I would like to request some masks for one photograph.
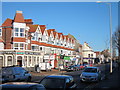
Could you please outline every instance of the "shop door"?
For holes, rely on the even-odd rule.
[[[22,58],[23,57],[19,56],[17,58],[17,65],[21,67],[22,67]]]
[[[57,66],[57,60],[54,60],[54,68],[58,67]]]

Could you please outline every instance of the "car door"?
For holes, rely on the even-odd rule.
[[[21,72],[19,68],[20,67],[14,67],[14,71],[13,69],[15,76],[15,77],[17,80],[21,80],[22,77]]]

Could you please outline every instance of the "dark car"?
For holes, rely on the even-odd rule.
[[[64,89],[62,90],[69,88],[76,88],[77,87],[74,81],[72,76],[64,75],[49,75],[51,76],[47,76],[40,81],[40,84],[45,85],[43,86],[47,89],[58,88]]]
[[[1,69],[2,75],[2,80],[6,81],[4,82],[9,81],[31,81],[31,74],[23,68],[21,67],[12,66],[8,67],[4,67]]]
[[[2,84],[1,83],[0,88],[3,88],[0,90],[45,90],[45,87],[42,85],[37,83],[23,82],[11,82],[9,83]]]
[[[75,71],[80,70],[80,66],[78,65],[70,65],[72,66],[68,66],[66,70],[69,71]]]

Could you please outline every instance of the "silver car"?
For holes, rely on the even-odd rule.
[[[80,76],[80,81],[83,82],[97,82],[101,80],[101,70],[100,72],[99,67],[86,67],[83,71]]]

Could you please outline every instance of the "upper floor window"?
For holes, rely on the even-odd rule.
[[[13,49],[22,50],[24,49],[24,44],[22,43],[14,43],[14,45]]]
[[[39,33],[35,32],[32,37],[32,40],[34,40],[38,41],[38,34]]]
[[[88,54],[88,57],[90,57],[90,54]]]
[[[14,36],[17,37],[24,37],[25,34],[24,29],[25,28],[15,28]]]

